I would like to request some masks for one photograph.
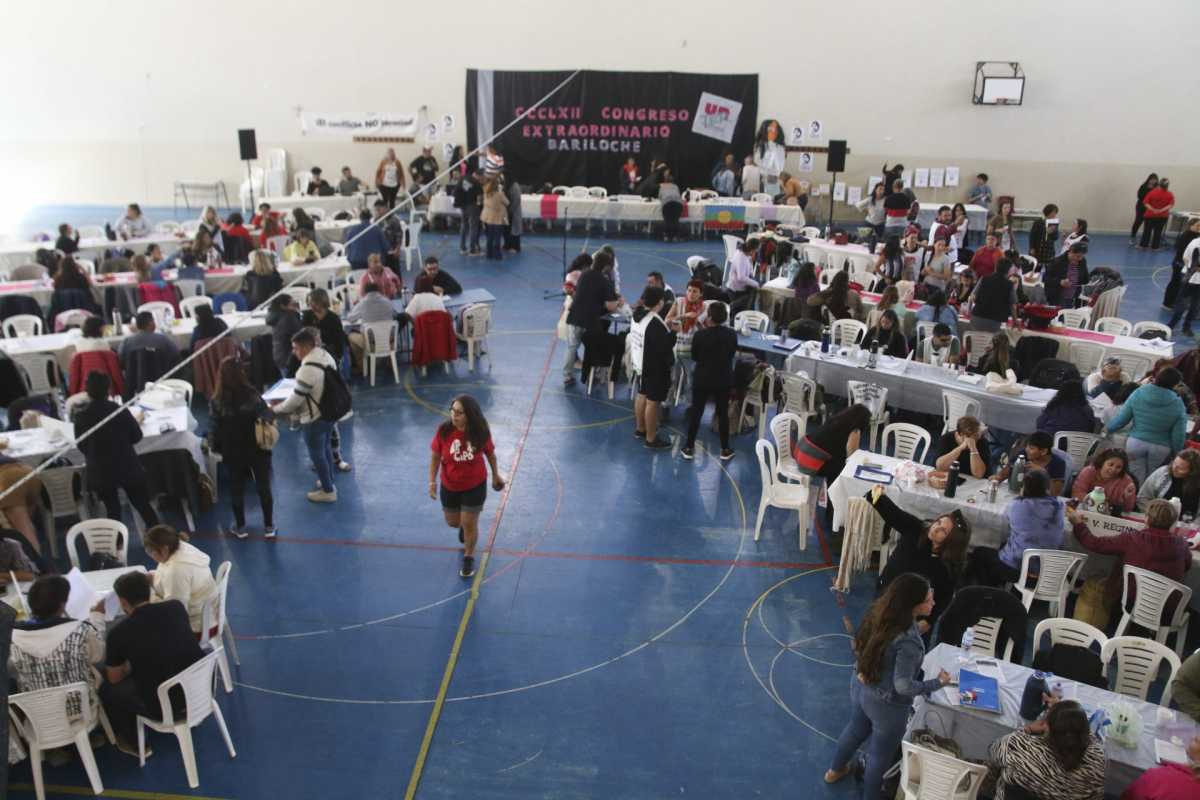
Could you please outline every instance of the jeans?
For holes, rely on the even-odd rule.
[[[144,482],[122,482],[106,490],[98,491],[98,495],[105,508],[106,516],[110,519],[118,521],[122,519],[121,508],[117,489],[124,489],[131,505],[141,516],[147,528],[158,524],[159,520],[151,504],[147,488]]]
[[[839,770],[846,766],[860,746],[866,743],[864,780],[862,797],[866,800],[878,800],[883,775],[891,765],[905,732],[910,706],[888,703],[879,698],[872,687],[865,686],[852,674],[850,719],[838,739],[831,768]]]
[[[271,453],[267,451],[260,451],[249,461],[228,464],[231,475],[231,500],[236,526],[241,529],[246,524],[244,508],[244,492],[246,480],[252,476],[255,483],[261,506],[264,525],[271,528],[273,524],[273,498],[271,490]]]
[[[689,418],[686,447],[691,450],[694,446],[696,437],[708,398],[712,397],[715,403],[715,412],[718,425],[722,450],[729,450],[729,388],[712,388],[694,384],[692,391],[692,404],[689,410]]]
[[[460,234],[460,250],[467,250],[469,245],[470,252],[479,252],[480,224],[481,207],[474,205],[463,207]]]
[[[1149,246],[1153,249],[1159,249],[1163,232],[1167,222],[1167,217],[1146,217],[1144,220],[1145,223],[1140,242],[1140,247],[1145,247]]]
[[[566,325],[568,339],[566,343],[564,360],[562,370],[564,380],[570,380],[574,378],[575,363],[585,330],[582,326]]]
[[[505,226],[497,224],[488,224],[485,226],[486,232],[486,258],[496,260],[502,259],[501,243]]]
[[[1172,329],[1183,319],[1185,330],[1190,330],[1200,305],[1200,284],[1187,283],[1179,287],[1174,305],[1173,312],[1169,325]]]
[[[1149,442],[1132,437],[1127,438],[1126,451],[1129,457],[1129,472],[1140,486],[1147,476],[1170,459],[1173,450],[1168,446]]]
[[[322,490],[326,492],[334,492],[334,486],[332,481],[333,473],[333,458],[330,444],[333,422],[317,419],[305,426],[304,435],[309,455],[316,469]]]

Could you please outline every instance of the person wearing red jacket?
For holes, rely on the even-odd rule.
[[[1138,531],[1129,531],[1116,536],[1098,536],[1092,533],[1077,510],[1068,510],[1067,517],[1073,525],[1073,533],[1080,545],[1090,552],[1120,556],[1122,564],[1152,571],[1175,582],[1182,582],[1191,561],[1191,553],[1187,541],[1170,530],[1176,521],[1176,513],[1169,500],[1155,499],[1148,504],[1146,510],[1146,528]],[[1106,585],[1106,599],[1112,607],[1121,600],[1124,570],[1117,566],[1110,575]]]
[[[103,321],[97,317],[89,317],[82,326],[82,337],[76,345],[76,353],[72,356],[69,366],[69,394],[73,395],[84,391],[87,375],[92,372],[100,372],[109,375],[114,393],[124,396],[124,383],[119,361],[116,353],[112,351],[103,337]]]
[[[1148,770],[1125,789],[1121,796],[1121,800],[1189,800],[1200,796],[1200,736],[1195,736],[1190,740],[1186,750],[1189,764],[1165,763]]]
[[[1158,186],[1148,191],[1142,201],[1145,225],[1138,248],[1145,249],[1149,246],[1152,250],[1159,250],[1163,233],[1175,202],[1175,197],[1169,190],[1169,180],[1165,177],[1160,179]]]

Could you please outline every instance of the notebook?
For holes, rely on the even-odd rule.
[[[960,705],[997,713],[1001,712],[998,681],[996,677],[966,669],[961,669],[959,679],[959,701]]]
[[[1187,753],[1183,745],[1173,741],[1167,741],[1160,739],[1154,739],[1156,761],[1161,764],[1168,763],[1176,763],[1185,765],[1189,763]]]

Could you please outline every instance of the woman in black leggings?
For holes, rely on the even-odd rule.
[[[1136,244],[1138,232],[1144,221],[1144,217],[1145,209],[1143,203],[1143,199],[1147,193],[1158,185],[1158,177],[1156,173],[1151,173],[1137,191],[1137,201],[1135,207],[1135,218],[1131,230],[1130,245]]]
[[[256,433],[256,423],[260,420],[267,423],[273,420],[273,415],[263,400],[250,384],[236,356],[230,356],[221,362],[216,389],[210,404],[211,435],[214,450],[221,454],[223,462],[230,472],[232,509],[234,514],[234,523],[229,532],[238,539],[247,538],[244,504],[244,488],[247,479],[253,477],[262,509],[265,539],[274,539],[277,533],[273,521],[273,498],[271,490],[271,450],[260,447]]]

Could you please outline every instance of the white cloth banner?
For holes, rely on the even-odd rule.
[[[742,103],[707,92],[702,92],[693,121],[692,132],[728,143],[732,141],[734,131],[742,109]]]
[[[418,125],[417,113],[385,112],[311,112],[305,111],[300,113],[302,134],[308,136],[319,136],[331,138],[350,138],[357,135],[415,137]]]

